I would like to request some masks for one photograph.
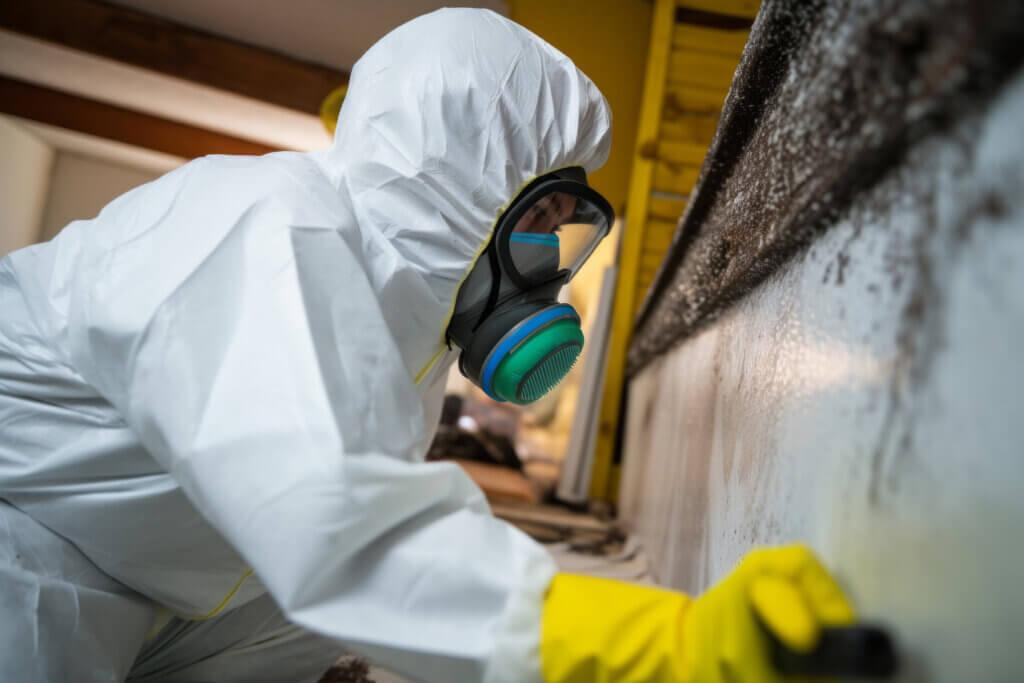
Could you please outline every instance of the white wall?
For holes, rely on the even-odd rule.
[[[92,218],[109,202],[128,190],[156,178],[185,162],[182,158],[13,117],[0,116],[0,258],[9,251],[51,238],[72,220]]]
[[[23,126],[8,117],[0,116],[0,199],[0,256],[37,241],[47,195],[50,174],[55,154],[51,147]]]
[[[41,226],[41,240],[49,240],[71,221],[92,218],[112,199],[137,186],[156,178],[159,174],[150,170],[134,168],[75,153],[61,152],[55,157],[44,217]]]

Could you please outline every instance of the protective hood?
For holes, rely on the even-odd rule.
[[[576,165],[591,173],[603,164],[609,152],[611,116],[607,103],[595,85],[564,55],[525,29],[488,10],[444,9],[406,23],[380,40],[354,65],[348,92],[340,113],[333,148],[322,158],[326,173],[348,195],[367,251],[386,252],[393,258],[375,258],[369,277],[389,312],[402,312],[389,320],[409,371],[418,378],[444,345],[443,337],[458,289],[489,238],[500,212],[527,182],[550,171]]]

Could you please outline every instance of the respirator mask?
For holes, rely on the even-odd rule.
[[[527,185],[499,218],[492,239],[458,292],[454,314],[447,330],[447,340],[460,348],[459,370],[493,399],[521,405],[537,400],[562,380],[574,365],[584,343],[579,314],[571,306],[557,302],[559,291],[567,284],[610,230],[615,216],[607,200],[587,185],[584,169],[573,167],[544,175]]]

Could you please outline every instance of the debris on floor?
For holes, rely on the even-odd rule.
[[[370,677],[370,665],[367,660],[352,656],[346,656],[340,660],[327,670],[320,679],[319,683],[375,683]]]

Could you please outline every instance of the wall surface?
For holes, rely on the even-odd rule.
[[[130,189],[154,179],[184,163],[184,159],[14,117],[0,116],[0,147],[5,153],[0,160],[0,257],[15,249],[52,238],[72,220],[93,218],[108,203]]]
[[[1024,328],[1024,77],[1020,71],[987,106],[913,145],[872,189],[857,194],[826,231],[735,303],[643,369],[630,385],[621,514],[642,536],[661,583],[696,592],[721,578],[754,545],[800,541],[813,545],[851,594],[862,615],[892,624],[907,662],[902,681],[1021,681],[1019,646],[1024,640],[1024,494],[1024,366],[1020,351]]]
[[[50,147],[22,126],[7,117],[0,117],[0,173],[0,251],[0,258],[8,253],[37,241],[44,208],[54,153]]]
[[[129,190],[157,177],[161,174],[151,170],[131,167],[88,156],[66,152],[59,152],[55,159],[48,193],[46,209],[42,223],[41,239],[49,240],[73,220],[94,218],[107,203]]]

